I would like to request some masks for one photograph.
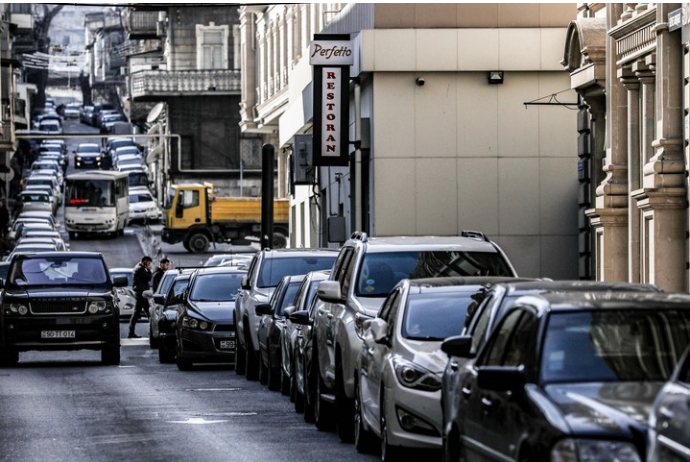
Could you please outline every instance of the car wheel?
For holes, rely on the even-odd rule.
[[[442,438],[442,462],[459,462],[461,459],[460,454],[459,437],[455,428],[450,433],[450,434]]]
[[[180,371],[187,371],[192,370],[192,363],[188,359],[184,358],[182,349],[179,339],[177,345],[176,358],[176,362],[177,366]]]
[[[259,368],[258,373],[258,377],[259,383],[263,385],[267,385],[268,381],[268,368],[264,362],[262,355],[259,352],[258,358]]]
[[[245,337],[245,376],[247,380],[258,380],[259,368],[257,356],[253,347],[251,338],[248,334]]]
[[[353,400],[349,399],[345,393],[344,386],[344,380],[342,370],[342,363],[340,359],[336,363],[335,393],[336,411],[336,424],[338,435],[342,441],[348,443],[353,442],[354,438],[354,430],[353,423],[355,415],[355,406]]]
[[[268,354],[267,377],[267,381],[268,389],[272,391],[277,391],[281,389],[281,379],[280,372],[273,364],[271,360],[271,351],[269,345],[268,350]]]
[[[297,386],[296,379],[295,368],[293,365],[292,369],[291,384],[291,392],[295,410],[298,413],[305,413],[305,398],[304,394],[300,393]],[[305,416],[305,422],[307,419],[305,414]],[[311,419],[310,423],[314,421]]]
[[[381,448],[381,462],[391,462],[400,459],[400,452],[399,447],[391,446],[388,441],[388,435],[386,413],[385,402],[385,398],[382,394],[379,410],[380,414],[380,426],[381,436],[380,440]]]
[[[205,253],[208,249],[209,245],[209,238],[205,234],[197,233],[190,237],[188,245],[190,252],[197,254]]]
[[[369,432],[364,423],[362,412],[361,399],[359,386],[355,384],[354,417],[354,443],[356,450],[360,453],[371,453],[375,447],[374,435],[370,432]]]
[[[18,351],[12,348],[8,347],[0,350],[0,366],[5,367],[10,367],[14,366],[18,363],[19,355]]]
[[[285,396],[291,396],[291,386],[290,377],[285,374],[285,373],[282,367],[281,366],[280,375],[280,389],[281,393]]]
[[[76,238],[76,232],[70,232],[72,231],[68,232],[69,239],[71,240],[75,240]]]
[[[235,373],[238,375],[244,375],[246,370],[245,355],[245,349],[241,341],[240,343],[239,337],[237,331],[237,327],[235,327],[235,336],[237,344],[235,355],[236,356]]]
[[[120,353],[120,346],[119,341],[117,344],[105,346],[101,352],[101,360],[102,364],[107,365],[119,365],[121,360]]]
[[[327,402],[323,399],[323,393],[324,385],[318,369],[318,363],[317,358],[314,358],[315,375],[314,408],[314,421],[318,430],[325,431],[329,431],[333,429],[335,422],[331,404]]]
[[[171,363],[175,362],[175,358],[174,351],[170,347],[166,341],[159,341],[158,345],[159,363]]]

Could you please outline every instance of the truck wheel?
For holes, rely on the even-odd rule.
[[[201,233],[193,234],[189,239],[189,248],[191,252],[197,254],[204,253],[208,250],[209,244],[209,240],[206,235]]]

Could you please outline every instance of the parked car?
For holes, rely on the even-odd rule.
[[[38,130],[48,135],[62,135],[62,126],[59,120],[45,118],[38,123]]]
[[[235,314],[237,334],[237,361],[235,369],[238,374],[245,374],[248,379],[255,381],[258,377],[259,366],[258,355],[258,325],[261,318],[255,312],[256,305],[267,302],[278,284],[284,276],[294,274],[305,274],[313,271],[331,268],[337,255],[337,251],[326,249],[264,249],[255,254],[249,267],[248,274],[242,282],[242,289],[239,294],[235,307]]]
[[[662,388],[656,398],[650,415],[649,426],[649,445],[647,462],[686,462],[690,460],[690,434],[688,430],[690,426],[690,348],[687,348],[669,381]]]
[[[16,246],[27,246],[35,244],[44,244],[48,246],[54,246],[56,250],[61,251],[65,251],[69,250],[69,248],[62,238],[44,237],[22,237],[17,241]]]
[[[28,192],[39,192],[47,194],[49,198],[51,206],[51,211],[49,212],[53,215],[57,214],[59,206],[58,200],[53,194],[52,188],[48,185],[29,185],[24,188],[23,191]],[[19,214],[22,215],[22,213]]]
[[[404,448],[441,449],[441,378],[446,362],[446,355],[439,349],[444,339],[462,332],[468,307],[473,301],[472,296],[486,284],[506,278],[466,277],[449,277],[417,280],[404,279],[394,287],[385,300],[378,314],[357,332],[363,343],[356,363],[354,432],[355,448],[362,453],[371,450],[378,440],[383,461],[400,459]]]
[[[87,105],[82,107],[79,118],[81,123],[83,124],[92,125],[92,119],[94,107],[91,105]]]
[[[115,289],[116,299],[116,303],[119,309],[120,319],[129,319],[133,315],[136,302],[136,297],[133,291],[133,268],[117,267],[109,270],[112,279],[115,280],[116,277],[125,277],[128,283],[124,286],[118,287]]]
[[[33,211],[45,211],[51,213],[53,212],[53,203],[50,196],[46,192],[40,191],[23,191],[16,196],[15,201],[14,213],[16,217],[21,213]]]
[[[284,310],[289,306],[294,306],[295,296],[305,275],[291,275],[283,278],[274,291],[268,303],[256,305],[255,310],[257,314],[262,316],[259,324],[258,335],[260,366],[260,379],[264,378],[270,390],[289,390],[289,384],[285,387],[281,385],[284,380],[289,377],[281,373],[282,358],[288,353],[283,351],[286,322]]]
[[[81,110],[81,103],[76,102],[72,102],[65,105],[63,114],[65,118],[79,118]]]
[[[176,361],[179,370],[189,370],[194,363],[235,363],[236,346],[234,313],[233,308],[242,280],[247,275],[246,271],[233,268],[200,268],[193,273],[178,310],[176,329],[177,338]]]
[[[329,280],[322,282],[318,289],[319,304],[313,330],[313,361],[318,367],[315,390],[316,425],[326,424],[336,418],[339,436],[344,441],[353,441],[355,365],[363,342],[355,331],[357,319],[371,318],[377,314],[385,298],[395,285],[403,279],[454,276],[489,276],[516,277],[516,273],[508,259],[500,248],[479,232],[463,231],[460,237],[392,237],[370,238],[364,233],[356,233],[341,248]]]
[[[37,254],[41,253],[58,251],[59,249],[57,244],[48,242],[49,243],[36,243],[16,244],[8,256],[6,260],[10,260],[17,254]]]
[[[101,168],[102,154],[100,145],[96,143],[80,143],[74,153],[74,168]]]
[[[190,274],[197,268],[187,268],[180,267],[178,268],[170,268],[163,274],[155,292],[151,289],[144,291],[143,296],[149,301],[149,344],[151,348],[158,348],[159,334],[159,322],[163,317],[163,313],[168,292],[176,277],[183,274]],[[172,341],[172,347],[173,353],[175,345]],[[175,294],[180,293],[176,291]]]
[[[683,294],[611,291],[600,292],[545,293],[520,297],[500,320],[474,361],[467,362],[460,371],[460,381],[463,397],[459,402],[457,425],[451,436],[459,460],[558,460],[562,461],[601,460],[644,460],[646,453],[649,411],[658,392],[669,378],[690,338],[690,296]],[[441,348],[451,356],[470,357],[471,340],[465,338],[445,340]]]
[[[190,278],[194,271],[183,271],[174,276],[165,294],[157,293],[153,297],[160,306],[160,311],[157,318],[157,346],[160,363],[171,363],[175,362],[177,342],[177,334],[176,330],[178,310],[184,301],[180,296],[183,295],[188,286]]]
[[[49,223],[54,227],[59,226],[55,215],[48,211],[24,211],[18,215],[17,220],[31,219],[35,219],[45,221]]]

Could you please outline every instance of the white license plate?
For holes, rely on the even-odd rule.
[[[41,339],[64,338],[75,338],[77,333],[73,330],[52,330],[50,331],[41,331]]]
[[[233,340],[221,340],[220,343],[220,349],[235,349],[235,341]]]

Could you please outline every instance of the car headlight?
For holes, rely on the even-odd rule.
[[[617,441],[573,439],[565,439],[558,442],[551,451],[551,462],[642,462],[634,445],[630,443]]]
[[[82,157],[80,156],[76,156],[76,161],[79,161],[79,163],[82,159]]]
[[[184,316],[182,320],[182,326],[187,328],[201,330],[208,330],[211,324],[206,321],[201,320],[188,316]]]
[[[107,303],[104,301],[89,301],[87,307],[87,311],[91,314],[96,314],[100,312],[105,312],[107,308]]]
[[[21,303],[10,303],[9,305],[5,305],[5,313],[9,315],[14,315],[18,314],[20,315],[24,315],[28,314],[29,310],[28,305]]]
[[[441,389],[441,380],[436,374],[412,362],[399,358],[393,359],[393,364],[396,376],[401,385],[410,388],[425,391],[436,391]]]

